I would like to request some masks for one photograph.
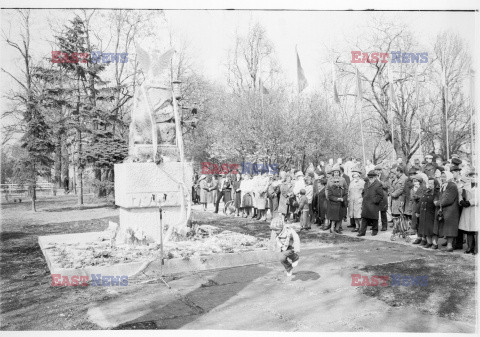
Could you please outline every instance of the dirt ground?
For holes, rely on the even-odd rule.
[[[1,247],[0,267],[1,273],[0,285],[1,297],[1,330],[78,330],[100,329],[100,327],[88,320],[87,311],[92,302],[98,303],[107,302],[120,295],[107,287],[50,287],[51,277],[43,255],[38,244],[38,236],[46,235],[100,231],[106,229],[109,221],[118,221],[118,210],[108,204],[86,199],[86,205],[80,209],[76,205],[76,198],[72,196],[57,196],[38,201],[38,213],[30,211],[30,203],[2,204],[2,226],[0,235]],[[367,273],[379,275],[396,273],[429,275],[429,289],[419,291],[418,287],[359,287],[358,291],[382,301],[393,307],[403,306],[417,308],[431,315],[468,322],[475,324],[475,260],[441,253],[421,253],[418,259],[396,263],[379,264],[375,263],[362,269]],[[269,237],[268,223],[238,218],[227,218],[207,212],[195,212],[192,219],[198,223],[222,227],[237,232],[265,238]],[[320,242],[334,245],[361,241],[361,239],[338,235],[334,236],[314,230],[300,235],[303,243],[311,243]],[[149,287],[148,283],[142,286],[138,284],[133,288],[124,291],[140,291]],[[444,294],[443,298],[437,298],[432,302],[432,291]],[[140,324],[128,328],[149,328]]]

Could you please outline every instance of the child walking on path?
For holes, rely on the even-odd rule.
[[[272,238],[275,238],[276,248],[280,247],[280,251],[281,251],[283,255],[280,261],[285,268],[288,277],[292,276],[292,269],[298,264],[300,248],[300,240],[298,234],[286,223],[284,221],[283,217],[280,216],[272,220],[270,227],[272,230]]]

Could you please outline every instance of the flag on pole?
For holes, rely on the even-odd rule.
[[[260,90],[262,94],[269,94],[269,91],[264,87],[262,79],[260,77],[259,81],[260,85]]]
[[[297,68],[298,88],[300,94],[308,85],[308,83],[303,70],[298,53],[298,50],[296,50],[297,60]]]
[[[362,89],[362,84],[359,71],[358,72],[358,67],[356,70],[356,99],[361,102],[363,96]]]
[[[333,95],[335,103],[339,104],[340,102],[338,92],[337,90],[336,77],[335,65],[333,61],[332,63],[332,67],[333,85]]]

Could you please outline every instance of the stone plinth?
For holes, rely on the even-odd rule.
[[[124,243],[132,240],[138,243],[160,242],[160,226],[159,205],[163,209],[162,217],[164,226],[170,226],[175,225],[182,220],[181,205],[183,196],[181,187],[181,183],[185,183],[185,189],[189,194],[192,188],[193,180],[193,169],[191,164],[187,163],[185,167],[185,177],[182,177],[183,170],[181,162],[166,162],[159,165],[152,163],[124,163],[115,165],[115,202],[120,208],[120,223],[117,232],[117,242]]]

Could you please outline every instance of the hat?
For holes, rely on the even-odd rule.
[[[428,154],[424,157],[427,159],[433,159],[433,156],[429,154]]]
[[[304,176],[303,172],[300,170],[296,172],[295,175],[296,177],[303,176]]]
[[[299,193],[302,195],[305,195],[306,193],[305,189],[301,189]]]
[[[472,167],[468,173],[467,175],[476,175],[477,174],[475,168]]]
[[[412,177],[412,180],[416,180],[420,182],[421,183],[423,182],[423,178],[419,175],[414,175],[416,176]]]
[[[440,165],[437,169],[441,172],[445,171],[445,168],[441,166]]]
[[[459,159],[459,155],[457,154],[452,154],[451,158],[454,159],[455,158]]]
[[[368,172],[367,176],[369,177],[373,177],[377,176],[377,174],[375,170],[372,170]]]
[[[383,170],[382,166],[380,165],[376,165],[375,168],[375,170]]]
[[[331,171],[333,172],[334,171],[339,171],[340,173],[340,165],[336,164],[332,167]]]
[[[461,171],[460,167],[456,165],[454,165],[450,167],[450,172],[459,171]]]
[[[452,157],[452,161],[451,159],[452,164],[454,164],[456,166],[460,165],[463,162],[457,157]]]
[[[417,169],[416,169],[413,167],[409,169],[408,174],[411,175],[412,174],[416,174],[417,173]]]

